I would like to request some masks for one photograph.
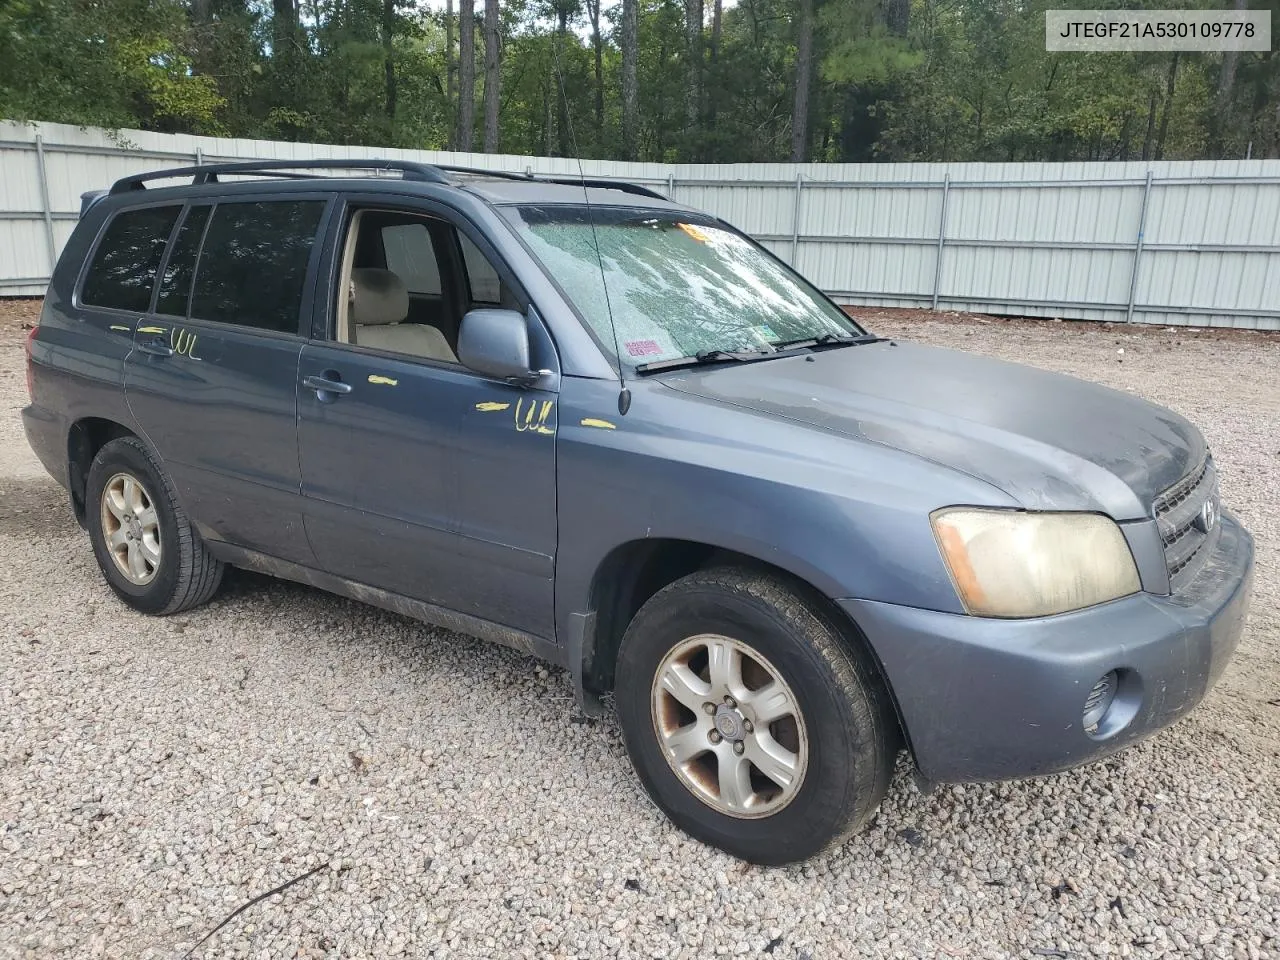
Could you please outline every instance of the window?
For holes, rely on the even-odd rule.
[[[409,293],[440,296],[442,292],[438,263],[428,230],[423,222],[392,225],[381,228],[381,234],[387,269],[397,274],[404,282]]]
[[[324,201],[269,201],[265,202],[221,203],[215,207],[199,258],[191,301],[191,317],[279,332],[296,333],[308,263],[324,205]]]
[[[86,305],[140,312],[149,310],[154,283],[161,259],[181,206],[164,206],[126,211],[117,215],[109,225],[98,247],[87,274],[81,294],[81,302]]]
[[[181,226],[162,275],[156,309],[157,313],[186,318],[190,291],[204,230],[211,210],[210,206],[204,205],[191,208]]]
[[[465,234],[458,233],[469,283],[470,302],[474,304],[500,305],[504,303],[502,284],[496,269],[479,249]]]

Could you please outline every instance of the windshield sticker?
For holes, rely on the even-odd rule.
[[[657,341],[652,339],[640,339],[626,342],[625,347],[629,355],[635,357],[653,356],[661,354],[663,351]]]
[[[677,226],[685,233],[693,239],[701,243],[706,243],[709,238],[707,234],[699,228],[687,223],[678,223]]]
[[[765,343],[770,343],[779,339],[776,333],[767,324],[762,324],[751,328],[746,332]]]

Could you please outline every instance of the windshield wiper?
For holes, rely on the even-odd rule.
[[[734,351],[716,349],[698,351],[696,354],[640,364],[634,368],[637,373],[647,373],[713,363],[732,362],[750,362],[768,359],[776,354],[775,350],[761,351]]]
[[[887,338],[877,336],[872,334],[856,335],[826,333],[815,337],[799,338],[794,340],[778,342],[772,345],[777,349],[792,349],[802,347],[859,345],[885,341]]]

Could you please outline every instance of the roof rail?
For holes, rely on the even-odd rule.
[[[219,163],[166,169],[133,175],[116,181],[110,189],[111,195],[144,189],[147,182],[192,176],[192,185],[217,183],[220,175],[252,174],[290,179],[309,179],[312,175],[296,171],[324,169],[347,170],[398,171],[403,179],[439,183],[450,183],[450,173],[492,177],[502,179],[616,190],[662,200],[670,200],[666,196],[650,188],[626,181],[579,177],[512,172],[463,166],[427,164],[413,161],[373,159],[338,159],[327,158],[304,160],[272,160]]]
[[[114,194],[143,189],[148,181],[191,176],[193,185],[218,182],[219,175],[227,174],[256,174],[293,179],[306,179],[309,175],[290,171],[321,169],[354,170],[358,169],[399,171],[404,179],[440,183],[449,182],[441,169],[432,165],[409,161],[376,159],[327,159],[277,160],[222,163],[166,169],[122,178],[113,184],[110,193]]]
[[[670,198],[650,188],[630,182],[617,180],[530,173],[518,173],[506,171],[450,165],[437,165],[437,169],[448,172],[492,177],[502,179],[530,182],[537,182],[615,190],[668,201]]]

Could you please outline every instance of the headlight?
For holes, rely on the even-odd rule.
[[[1077,609],[1135,593],[1141,586],[1131,552],[1117,524],[1105,516],[1088,513],[1055,513],[957,507],[935,511],[931,516],[934,532],[958,593],[968,613],[977,616],[1015,618],[1044,616]]]

